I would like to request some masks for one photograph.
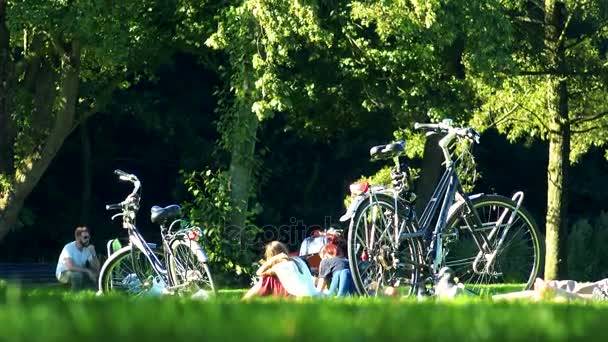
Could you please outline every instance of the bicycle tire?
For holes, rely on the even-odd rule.
[[[464,202],[447,218],[444,236],[444,245],[448,250],[443,261],[445,266],[451,267],[455,275],[466,288],[480,295],[509,291],[516,291],[530,289],[543,264],[544,250],[543,240],[533,217],[524,207],[520,206],[511,224],[507,226],[508,220],[516,206],[515,202],[509,198],[498,195],[485,195],[470,200],[484,225],[476,230],[487,238],[505,209],[509,209],[502,220],[501,228],[496,230],[493,236],[498,237],[502,235],[506,226],[510,227],[505,236],[499,252],[497,252],[493,262],[487,266],[487,271],[478,271],[482,268],[486,269],[482,262],[491,260],[491,253],[486,255],[477,263],[477,267],[473,267],[479,248],[463,218],[463,214],[468,209]],[[528,251],[533,259],[522,265],[521,260],[526,257],[521,251]],[[522,232],[520,237],[529,239],[523,243],[514,240]],[[505,252],[508,247],[521,248],[513,253]],[[491,239],[492,248],[496,249],[497,239]]]
[[[419,239],[409,239],[397,246],[389,240],[384,232],[380,232],[380,237],[377,241],[369,233],[366,239],[365,231],[379,231],[376,227],[386,223],[386,219],[376,224],[373,211],[379,211],[384,215],[391,215],[395,212],[394,203],[394,198],[385,194],[374,194],[374,201],[366,200],[358,207],[349,227],[347,244],[348,252],[348,258],[353,279],[357,292],[361,295],[381,296],[388,295],[392,296],[397,295],[409,296],[415,293],[418,283],[419,269],[413,265],[420,263],[422,250]],[[399,217],[399,225],[409,232],[414,232],[404,216],[398,213]],[[389,286],[394,288],[396,292],[388,293],[384,291]],[[386,231],[394,226],[381,229]],[[370,221],[369,213],[373,216]]]
[[[144,287],[140,286],[144,283],[146,276],[156,276],[148,260],[142,252],[138,249],[133,250],[133,246],[126,246],[121,248],[111,255],[104,263],[100,271],[98,282],[98,288],[103,294],[114,293],[121,293],[131,295],[138,295],[144,292]],[[129,267],[132,269],[120,273],[128,273],[123,277],[117,276],[112,278],[112,273],[116,271],[120,266]],[[164,255],[161,250],[153,249],[153,251],[162,262]],[[134,265],[135,262],[145,264],[150,268],[145,269],[140,265]]]
[[[197,242],[189,240],[179,239],[175,239],[169,243],[172,252],[169,258],[169,273],[172,280],[176,287],[179,288],[178,292],[183,295],[186,294],[201,294],[205,298],[209,296],[215,296],[217,292],[210,269],[207,263],[201,260],[199,255],[201,248]],[[197,292],[202,289],[205,292]]]

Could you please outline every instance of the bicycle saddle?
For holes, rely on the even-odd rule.
[[[386,159],[394,157],[400,155],[404,151],[405,147],[405,141],[400,141],[398,142],[384,145],[380,145],[374,146],[370,149],[370,156],[374,159]]]
[[[178,205],[170,205],[164,208],[155,205],[151,209],[151,222],[155,224],[162,224],[169,220],[175,219],[177,217],[181,214],[181,207]]]

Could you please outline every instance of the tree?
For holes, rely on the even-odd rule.
[[[289,85],[280,79],[280,71],[292,64],[291,54],[302,48],[303,41],[315,44],[323,44],[327,38],[317,24],[314,4],[289,1],[280,1],[272,2],[256,0],[248,0],[220,8],[218,12],[217,30],[205,41],[208,46],[223,51],[227,58],[224,75],[229,88],[225,93],[222,103],[223,118],[220,126],[223,136],[221,145],[231,153],[230,169],[231,203],[234,210],[229,224],[236,227],[244,227],[254,184],[255,148],[257,133],[261,121],[271,116],[276,112],[288,110],[290,92]]]
[[[481,127],[495,126],[512,141],[520,138],[529,139],[538,138],[549,141],[547,176],[546,256],[545,277],[551,279],[565,277],[566,261],[568,190],[569,165],[574,162],[592,146],[605,146],[607,142],[608,108],[604,100],[608,94],[607,80],[608,76],[606,53],[606,44],[608,37],[608,3],[599,0],[581,1],[545,0],[547,1],[506,1],[494,7],[497,18],[508,19],[512,32],[499,43],[508,49],[511,61],[503,66],[493,67],[495,77],[478,78],[478,90],[485,103],[473,122]]]
[[[468,101],[463,101],[469,94],[461,76],[457,59],[446,57],[453,45],[458,43],[450,32],[451,24],[429,28],[434,21],[428,8],[410,3],[383,4],[358,1],[348,4],[337,2],[244,1],[240,6],[225,10],[217,32],[209,42],[213,46],[221,48],[229,55],[233,88],[238,101],[240,89],[251,89],[252,81],[242,75],[254,75],[256,93],[246,107],[262,118],[277,113],[288,113],[291,126],[326,138],[344,125],[393,126],[396,118],[400,125],[405,126],[414,118],[424,121],[429,111],[433,117],[443,117],[458,112],[459,118],[466,117]],[[243,128],[236,134],[228,134],[231,142],[239,142],[238,149],[246,148],[248,139]],[[235,180],[238,161],[238,150],[233,148],[231,170]],[[435,95],[458,100],[438,103],[433,99]],[[238,123],[248,123],[241,115]],[[255,127],[248,124],[239,127]]]
[[[141,77],[148,67],[157,63],[163,55],[157,51],[168,51],[159,48],[170,37],[171,15],[175,10],[169,2],[145,1],[104,1],[63,1],[1,0],[0,5],[0,75],[2,87],[0,98],[0,200],[0,240],[17,222],[18,214],[25,200],[37,183],[61,147],[66,137],[88,117],[104,109],[115,89],[129,86],[129,82]]]

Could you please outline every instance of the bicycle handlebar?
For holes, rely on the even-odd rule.
[[[452,127],[452,120],[448,119],[436,124],[428,123],[415,123],[413,127],[417,130],[423,129],[434,131],[447,134],[439,141],[439,145],[442,150],[447,165],[451,165],[452,161],[449,152],[448,147],[453,140],[458,137],[465,138],[478,144],[480,139],[480,135],[474,128],[468,127]]]
[[[106,210],[117,210],[122,208],[122,203],[117,203],[119,204],[112,204],[106,205]]]
[[[137,195],[141,187],[141,183],[138,178],[134,174],[130,174],[119,169],[114,170],[114,175],[118,175],[121,181],[127,181],[133,184],[134,188],[130,194],[129,194],[125,200],[119,203],[106,205],[106,210],[117,210],[126,208],[126,206],[134,201],[137,197]]]
[[[452,139],[455,137],[461,137],[466,138],[478,144],[480,139],[480,135],[474,128],[468,127],[453,127],[451,124],[451,120],[444,120],[443,122],[434,124],[428,123],[414,123],[414,129],[419,130],[423,129],[427,130],[431,130],[443,133],[445,133],[449,136],[453,135]]]
[[[116,169],[114,172],[115,175],[122,176],[129,176],[131,175],[119,169]]]

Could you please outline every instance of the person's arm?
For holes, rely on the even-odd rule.
[[[284,252],[274,256],[264,262],[256,272],[257,277],[258,276],[267,275],[272,275],[272,271],[271,270],[273,266],[283,261],[288,259],[288,254],[287,256]]]
[[[88,248],[91,254],[90,262],[92,267],[95,272],[95,274],[99,274],[100,267],[100,263],[98,258],[97,257],[94,245],[90,245],[86,248]]]
[[[317,281],[317,287],[316,287],[319,292],[323,291],[323,290],[325,286],[325,279],[323,278],[318,278]]]
[[[323,291],[327,279],[330,273],[330,268],[328,264],[328,259],[322,259],[319,265],[319,269],[317,281],[317,290],[319,291]]]
[[[66,257],[65,260],[64,258],[65,264],[68,270],[74,272],[80,272],[87,273],[87,274],[91,272],[91,270],[76,265],[70,257]]]

